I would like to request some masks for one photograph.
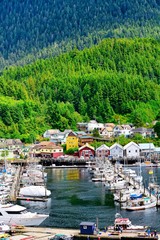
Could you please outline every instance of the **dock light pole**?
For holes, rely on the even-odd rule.
[[[96,221],[97,231],[98,229],[98,223],[99,225],[98,221],[98,217],[97,216]]]

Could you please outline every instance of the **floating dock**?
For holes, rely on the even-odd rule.
[[[17,232],[13,233],[15,234],[8,239],[11,240],[25,240],[38,239],[47,240],[51,237],[52,237],[56,234],[60,234],[72,235],[74,240],[110,240],[108,239],[117,240],[136,240],[140,239],[142,240],[147,239],[156,240],[160,238],[160,236],[158,233],[157,236],[147,236],[145,232],[140,232],[132,233],[134,232],[129,233],[107,232],[100,231],[98,234],[90,235],[84,235],[80,234],[80,230],[76,229],[70,229],[52,228],[32,227],[23,227],[25,228],[17,229]]]

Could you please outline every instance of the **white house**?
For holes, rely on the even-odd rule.
[[[120,144],[117,143],[113,144],[110,148],[110,155],[114,158],[124,157],[123,156],[123,148]]]
[[[111,127],[107,127],[103,128],[103,129],[99,131],[100,135],[105,138],[106,137],[108,137],[109,138],[113,136],[113,128]]]
[[[135,158],[140,156],[140,147],[135,143],[133,142],[131,142],[127,144],[123,147],[124,151],[124,153],[123,151],[124,156],[130,158],[131,157],[135,157]]]
[[[119,125],[115,126],[113,130],[114,134],[114,136],[118,136],[123,135],[126,137],[131,135],[131,129],[132,129],[130,125],[126,124],[127,125]]]
[[[43,135],[44,138],[49,138],[49,139],[54,136],[58,136],[57,135],[60,131],[57,129],[48,129],[48,131],[47,129]]]
[[[103,158],[107,157],[110,153],[109,147],[104,144],[102,145],[96,149],[96,157]]]
[[[96,120],[92,120],[88,123],[87,127],[87,131],[88,133],[92,133],[94,129],[102,130],[104,128],[104,124],[102,123],[97,123],[97,121]]]

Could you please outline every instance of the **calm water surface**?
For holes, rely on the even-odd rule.
[[[105,188],[103,183],[95,183],[91,181],[91,177],[86,169],[69,169],[48,169],[44,170],[48,173],[47,184],[47,188],[52,191],[51,198],[46,202],[38,202],[20,201],[21,204],[26,206],[31,211],[35,211],[41,213],[49,213],[49,218],[44,221],[42,225],[47,227],[51,227],[74,228],[79,229],[79,224],[83,221],[92,221],[98,224],[98,227],[101,229],[105,227],[113,224],[115,215],[118,211],[123,217],[128,217],[132,220],[132,224],[147,225],[155,227],[160,232],[160,209],[154,208],[146,210],[129,212],[125,210],[121,210],[119,205],[114,203],[113,199],[113,195],[111,192],[107,192]],[[147,185],[149,179],[152,175],[149,174],[150,167],[142,167],[142,174]],[[159,183],[160,183],[160,168],[153,168],[154,175],[156,176]],[[139,168],[135,168],[131,168],[139,172]]]

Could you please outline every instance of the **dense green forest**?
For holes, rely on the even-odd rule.
[[[95,119],[100,122],[119,122],[124,123],[129,122],[139,126],[151,126],[151,122],[160,116],[160,48],[160,41],[153,39],[146,39],[137,38],[133,39],[110,39],[104,40],[96,46],[82,50],[75,49],[70,52],[48,59],[41,59],[32,64],[19,67],[11,67],[3,71],[0,76],[0,137],[8,137],[20,138],[24,141],[33,141],[37,135],[41,135],[47,128],[57,128],[61,130],[70,128],[76,129],[76,122],[87,121],[90,119]]]
[[[9,0],[2,0],[0,6],[0,33],[0,69],[12,64],[26,64],[38,58],[44,58],[56,55],[62,52],[65,52],[74,48],[75,46],[79,49],[92,46],[94,44],[99,43],[101,39],[115,37],[121,38],[126,37],[154,37],[158,39],[160,35],[160,28],[159,24],[160,20],[160,0],[107,0],[33,0]]]

